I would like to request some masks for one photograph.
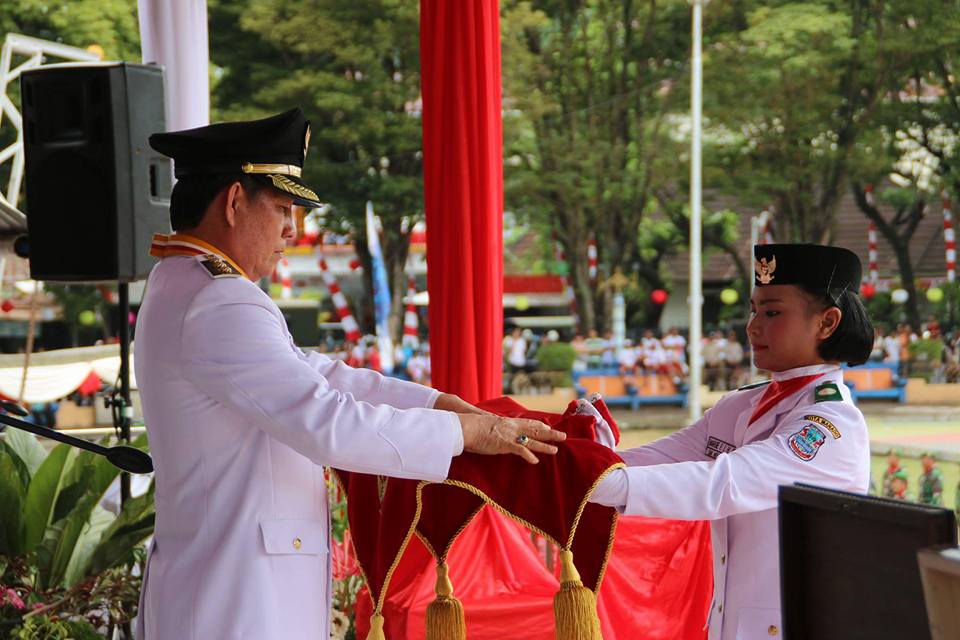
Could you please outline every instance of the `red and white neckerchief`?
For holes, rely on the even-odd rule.
[[[748,426],[755,422],[781,401],[798,391],[806,385],[827,373],[838,369],[837,365],[815,365],[806,367],[800,367],[781,372],[775,372],[773,376],[774,380],[766,388],[749,421]]]
[[[170,235],[156,233],[153,237],[150,250],[150,255],[161,259],[172,256],[194,256],[212,254],[219,256],[245,277],[249,278],[245,272],[228,256],[212,245],[196,237],[182,233],[177,233]]]

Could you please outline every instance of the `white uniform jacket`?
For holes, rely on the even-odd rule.
[[[700,420],[678,432],[637,449],[619,452],[629,466],[625,514],[688,520],[711,520],[714,569],[714,597],[708,621],[710,640],[769,640],[781,636],[778,524],[777,507],[778,486],[801,482],[843,490],[866,493],[869,483],[870,462],[868,433],[862,414],[852,402],[838,366],[820,365],[789,370],[773,375],[778,380],[820,373],[824,375],[784,398],[750,426],[748,422],[767,386],[728,393]],[[815,387],[828,382],[835,384],[843,399],[816,402]]]
[[[440,394],[422,386],[390,379],[368,370],[358,370],[315,353],[307,355],[295,346],[279,309],[254,283],[242,277],[215,275],[202,264],[203,255],[166,257],[153,269],[136,326],[135,366],[156,474],[156,528],[141,596],[138,640],[217,640],[322,639],[329,638],[329,518],[323,464],[358,472],[440,481],[446,477],[452,457],[463,449],[462,435],[456,414],[429,409]]]

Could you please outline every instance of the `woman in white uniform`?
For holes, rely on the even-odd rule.
[[[868,359],[873,343],[873,328],[857,293],[862,269],[856,254],[839,247],[782,244],[755,246],[755,286],[747,331],[757,367],[772,374],[772,382],[749,385],[726,395],[701,419],[681,431],[640,448],[620,452],[629,467],[612,473],[600,484],[590,500],[621,509],[627,515],[711,521],[714,564],[714,596],[707,622],[710,640],[750,640],[775,638],[781,635],[777,502],[778,486],[800,482],[865,494],[869,486],[870,458],[866,424],[843,382],[840,364],[859,365]]]

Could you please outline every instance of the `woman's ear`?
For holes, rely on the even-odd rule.
[[[842,317],[842,312],[838,307],[832,306],[822,312],[820,319],[820,323],[817,337],[822,340],[829,338],[838,328]]]

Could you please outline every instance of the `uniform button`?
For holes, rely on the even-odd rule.
[[[774,636],[778,635],[779,629],[778,631],[778,627],[774,625],[770,625],[768,629],[768,633],[770,636]]]
[[[721,563],[721,564],[725,564],[726,557],[725,554],[722,554],[720,559]]]
[[[302,542],[300,538],[298,537],[294,539],[292,544],[294,549],[298,550],[302,547]]]
[[[723,607],[722,603],[719,603],[717,609],[718,613],[722,613],[723,609]]]

